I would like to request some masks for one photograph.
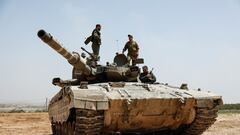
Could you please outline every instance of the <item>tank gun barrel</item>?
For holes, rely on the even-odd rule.
[[[71,53],[66,49],[55,39],[48,33],[43,30],[39,30],[37,34],[40,39],[47,44],[53,49],[66,59],[67,59],[68,62],[77,69],[81,70],[86,75],[94,74],[95,73],[95,69],[92,68],[86,64],[86,60],[80,57],[78,53],[75,52]]]

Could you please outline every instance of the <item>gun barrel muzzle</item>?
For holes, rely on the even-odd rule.
[[[55,39],[48,33],[43,30],[39,30],[37,34],[40,39],[47,44],[61,55],[68,60],[70,64],[72,64],[76,63],[78,58],[76,57],[71,53],[66,50],[68,49],[66,49]]]

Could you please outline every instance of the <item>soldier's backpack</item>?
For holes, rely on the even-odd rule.
[[[92,40],[92,35],[88,37],[84,42],[86,45],[90,43]]]

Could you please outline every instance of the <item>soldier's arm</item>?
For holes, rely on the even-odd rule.
[[[156,82],[156,78],[154,74],[151,72],[152,78],[151,82],[153,83]]]
[[[139,78],[141,81],[142,82],[147,82],[147,76],[141,73],[139,77]]]
[[[124,53],[127,49],[128,43],[126,43],[123,49],[122,53]]]
[[[139,50],[139,46],[136,41],[136,46],[137,52]]]

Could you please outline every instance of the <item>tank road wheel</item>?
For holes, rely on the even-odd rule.
[[[56,128],[56,124],[54,123],[53,122],[51,126],[52,130],[52,134],[55,135],[56,135],[56,131],[57,133]]]
[[[67,123],[65,121],[62,126],[62,133],[63,135],[67,135]]]
[[[63,135],[63,124],[60,123],[60,135]]]
[[[102,134],[102,132],[104,124],[104,111],[98,111],[88,110],[80,109],[76,109],[76,116],[75,131],[75,135],[98,135]]]
[[[71,133],[71,123],[69,122],[67,122],[67,135],[73,135],[73,133]]]
[[[60,135],[61,128],[59,123],[56,123],[56,135]]]
[[[72,123],[69,121],[67,124],[67,135],[74,135],[74,124],[73,126],[74,122]]]
[[[76,135],[75,130],[75,122],[74,120],[71,124],[71,130],[72,128],[71,132],[74,133],[71,135]]]
[[[183,129],[182,135],[200,135],[210,127],[216,120],[218,109],[217,107],[212,107],[214,108],[197,108],[196,111],[197,112],[196,117],[192,124],[188,125],[187,128],[186,127],[184,131]]]

